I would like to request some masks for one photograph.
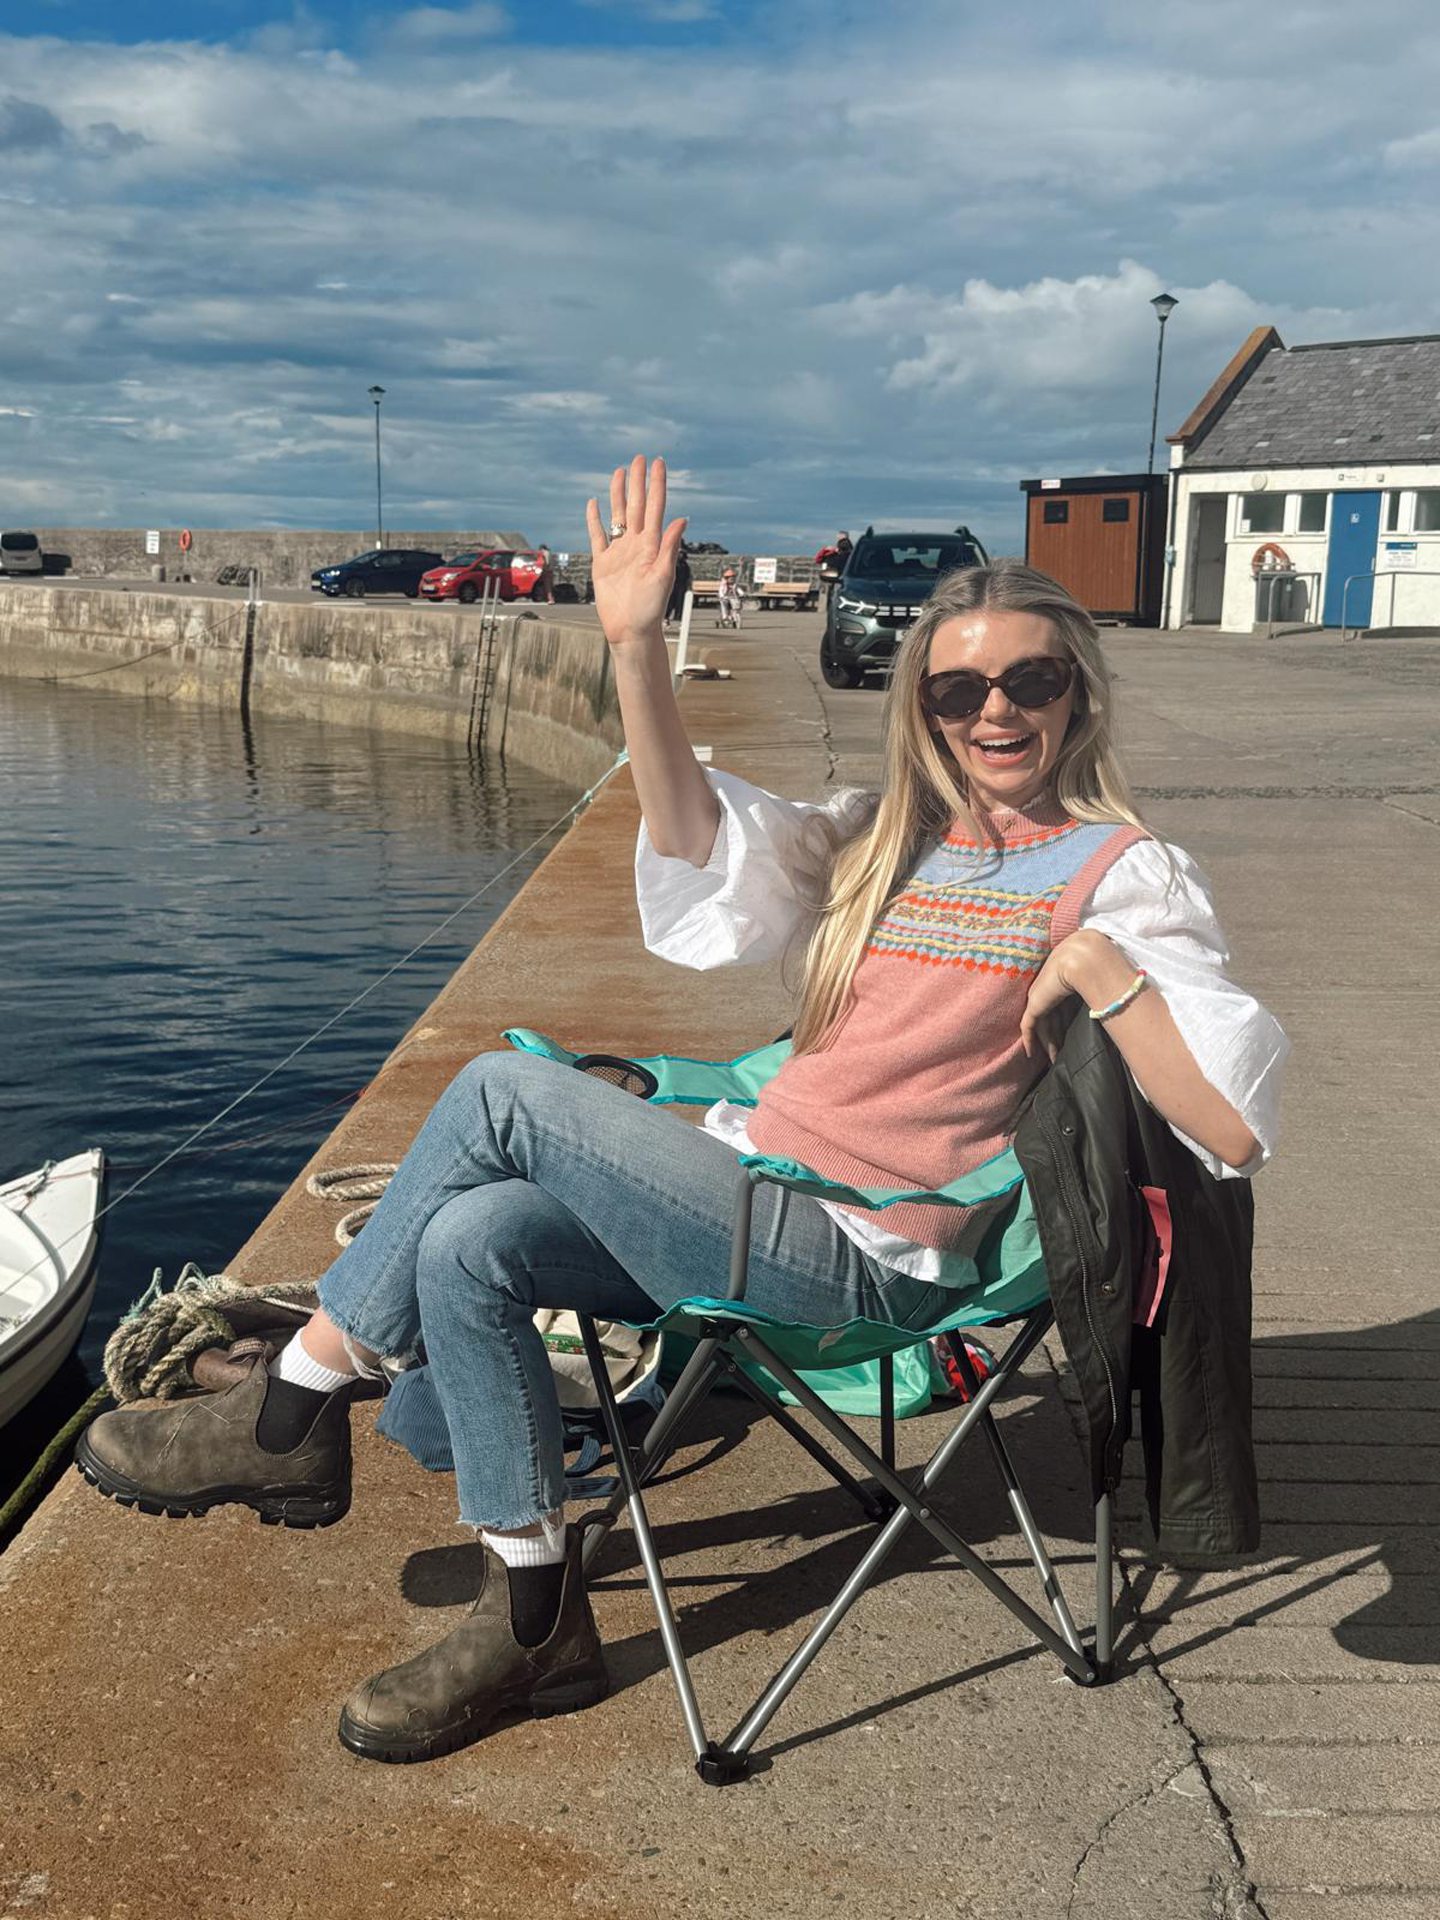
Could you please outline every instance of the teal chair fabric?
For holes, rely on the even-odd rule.
[[[896,1418],[923,1412],[931,1400],[930,1338],[947,1332],[1020,1318],[1048,1299],[1048,1287],[1033,1209],[1019,1161],[1009,1148],[974,1171],[938,1189],[857,1188],[833,1181],[796,1162],[761,1154],[742,1156],[741,1164],[766,1181],[838,1203],[879,1211],[905,1200],[964,1206],[995,1204],[997,1211],[973,1259],[973,1283],[954,1289],[954,1308],[924,1331],[859,1320],[828,1329],[784,1324],[745,1306],[697,1297],[680,1302],[649,1325],[686,1340],[701,1338],[699,1326],[730,1316],[764,1329],[767,1343],[827,1403],[842,1413],[875,1416],[881,1412],[880,1361],[892,1356]],[[780,1041],[721,1063],[660,1054],[633,1060],[657,1082],[651,1100],[658,1104],[708,1105],[722,1099],[753,1106],[761,1088],[789,1055],[789,1041]],[[515,1048],[573,1066],[583,1058],[531,1029],[508,1029],[503,1037]],[[771,1390],[792,1399],[766,1377]]]

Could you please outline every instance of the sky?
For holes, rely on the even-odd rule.
[[[1429,0],[1371,0],[1362,16],[1336,0],[1013,0],[1003,7],[962,0],[544,0],[413,6],[262,0],[0,0],[0,526],[373,526],[375,384],[381,385],[386,525],[392,529],[516,527],[565,551],[583,544],[583,501],[631,451],[664,452],[693,537],[752,552],[809,552],[841,527],[971,525],[995,552],[1022,545],[1020,479],[1145,469],[1158,331],[1151,296],[1170,290],[1158,451],[1254,325],[1274,323],[1287,343],[1436,331],[1440,299],[1440,45]]]

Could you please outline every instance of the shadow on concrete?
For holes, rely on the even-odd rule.
[[[1425,1438],[1439,1407],[1439,1311],[1368,1330],[1261,1339],[1255,1343],[1257,1427],[1266,1536],[1254,1561],[1189,1573],[1130,1557],[1117,1611],[1117,1675],[1151,1664],[1150,1630],[1183,1624],[1187,1610],[1233,1601],[1231,1614],[1164,1648],[1163,1665],[1260,1623],[1284,1624],[1287,1610],[1331,1589],[1336,1593],[1336,1643],[1365,1658],[1425,1665],[1440,1662],[1440,1603],[1417,1625],[1413,1596],[1396,1587],[1395,1574],[1440,1573],[1440,1479],[1438,1446]],[[756,1480],[754,1504],[695,1511],[705,1492],[691,1487],[681,1503],[667,1497],[667,1482],[699,1480],[729,1454],[729,1485],[744,1484],[745,1440],[762,1415],[748,1399],[717,1392],[701,1409],[686,1449],[654,1488],[651,1515],[690,1658],[698,1658],[742,1637],[777,1638],[776,1657],[835,1596],[869,1542],[870,1526],[840,1487],[812,1485],[765,1498],[774,1471]],[[1002,1417],[1003,1431],[1057,1565],[1086,1579],[1093,1540],[1089,1499],[1065,1408],[1053,1384],[1029,1381]],[[982,1444],[956,1463],[938,1508],[1032,1604],[1040,1604],[1034,1573],[1019,1544],[1010,1507]],[[401,1593],[415,1607],[451,1607],[472,1601],[479,1587],[481,1549],[467,1544],[416,1551],[402,1569]],[[776,1753],[881,1717],[1023,1661],[1051,1656],[1027,1641],[785,1739]],[[904,1533],[873,1585],[919,1574],[934,1577],[933,1606],[954,1609],[958,1628],[977,1589],[921,1527]],[[606,1644],[615,1692],[638,1685],[665,1669],[662,1645],[648,1617],[642,1629]],[[644,1577],[633,1536],[622,1518],[601,1550],[594,1579],[597,1592],[640,1591]],[[956,1416],[955,1405],[943,1402],[905,1429],[928,1451]],[[1344,1583],[1357,1573],[1390,1576],[1386,1590],[1346,1616]],[[1132,1478],[1126,1488],[1126,1538],[1144,1554],[1139,1489]],[[757,1691],[770,1670],[761,1658],[754,1673]],[[812,1471],[796,1456],[797,1481]]]
[[[1334,1591],[1338,1619],[1330,1629],[1339,1647],[1366,1660],[1421,1666],[1440,1665],[1440,1600],[1426,1601],[1440,1574],[1440,1309],[1371,1328],[1260,1339],[1254,1344],[1256,1414],[1263,1522],[1260,1563],[1217,1574],[1184,1574],[1166,1579],[1164,1598],[1152,1612],[1148,1603],[1160,1580],[1160,1567],[1144,1566],[1131,1576],[1131,1606],[1141,1626],[1181,1624],[1188,1609],[1232,1597],[1235,1611],[1228,1623],[1166,1645],[1166,1662],[1214,1643],[1239,1628],[1285,1624],[1287,1611],[1323,1592]],[[1348,1613],[1343,1585],[1355,1575],[1386,1576],[1385,1589]]]
[[[747,1481],[745,1440],[765,1416],[748,1397],[718,1391],[698,1410],[679,1458],[654,1485],[649,1510],[688,1657],[693,1661],[744,1637],[745,1685],[756,1694],[814,1617],[833,1600],[869,1543],[873,1530],[849,1494],[834,1484],[796,1487],[785,1479],[784,1454],[756,1464],[753,1491]],[[1005,1434],[1048,1536],[1083,1539],[1087,1503],[1080,1489],[1080,1462],[1059,1396],[1051,1389],[1037,1398],[1021,1393],[1004,1420]],[[979,1550],[1003,1540],[1006,1550],[986,1556],[1031,1604],[1042,1604],[1034,1571],[1019,1545],[1003,1488],[978,1437],[972,1453],[952,1471],[949,1495],[933,1504]],[[1015,1627],[1023,1643],[998,1656],[967,1662],[902,1692],[876,1697],[840,1720],[804,1730],[765,1750],[770,1756],[884,1715],[1046,1653]],[[934,1607],[954,1610],[958,1649],[976,1636],[966,1631],[965,1612],[979,1590],[918,1524],[905,1531],[872,1586],[877,1590],[901,1576],[934,1576]],[[402,1596],[416,1607],[453,1607],[474,1600],[480,1581],[481,1549],[469,1543],[417,1551],[401,1572]],[[613,1692],[624,1692],[666,1671],[664,1651],[647,1602],[643,1626],[605,1641]],[[599,1552],[592,1584],[597,1594],[642,1593],[645,1581],[633,1534],[622,1518]],[[908,1440],[928,1453],[960,1413],[957,1404],[945,1401],[906,1426]],[[705,1502],[704,1471],[733,1454],[722,1472],[752,1498],[719,1512]],[[811,1478],[814,1469],[795,1451],[795,1481]],[[1069,1486],[1053,1475],[1057,1458],[1071,1470]],[[869,1421],[858,1423],[873,1445],[879,1429]],[[691,1483],[679,1499],[671,1491],[679,1480]],[[776,1483],[793,1489],[766,1497]]]

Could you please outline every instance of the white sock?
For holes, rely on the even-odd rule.
[[[314,1359],[304,1347],[298,1331],[270,1364],[268,1370],[271,1376],[311,1390],[326,1393],[331,1392],[355,1379],[353,1372],[335,1370]]]
[[[541,1518],[539,1534],[498,1533],[484,1528],[480,1529],[481,1538],[507,1566],[539,1566],[562,1563],[565,1557],[566,1527],[563,1509]]]

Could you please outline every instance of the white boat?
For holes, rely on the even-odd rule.
[[[98,1269],[99,1223],[105,1180],[105,1160],[101,1149],[91,1149],[0,1186],[0,1427],[18,1413],[50,1379],[77,1343],[92,1302]]]

